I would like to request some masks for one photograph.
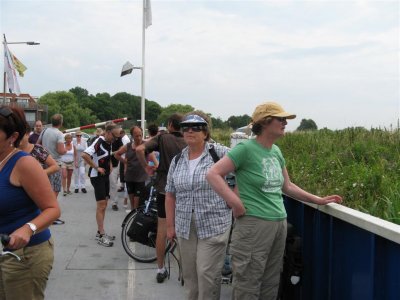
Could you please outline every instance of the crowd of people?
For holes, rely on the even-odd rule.
[[[230,253],[232,257],[233,287],[232,299],[276,299],[278,291],[287,231],[286,214],[282,194],[304,201],[323,205],[334,202],[341,203],[342,199],[339,195],[320,197],[307,192],[291,182],[283,155],[275,142],[284,135],[287,121],[297,116],[286,112],[278,103],[266,102],[256,107],[252,116],[251,128],[256,138],[238,144],[233,149],[210,142],[212,125],[209,116],[200,111],[193,111],[184,115],[174,113],[167,121],[166,132],[160,132],[160,127],[153,125],[148,126],[149,137],[144,139],[143,128],[134,125],[129,129],[130,139],[121,127],[111,122],[96,130],[93,138],[85,140],[80,130],[73,135],[62,133],[63,116],[59,113],[51,117],[51,126],[44,128],[41,121],[36,121],[32,133],[21,109],[0,106],[0,187],[4,192],[0,193],[0,233],[8,234],[11,238],[7,248],[19,255],[32,253],[32,259],[21,263],[8,256],[0,257],[0,299],[43,299],[47,280],[53,263],[53,240],[48,226],[64,224],[56,198],[62,189],[63,198],[72,194],[72,176],[74,193],[86,193],[86,175],[93,187],[96,204],[95,218],[97,225],[96,240],[100,246],[113,247],[115,237],[107,232],[104,225],[109,199],[113,210],[118,210],[118,192],[125,191],[124,207],[135,210],[142,202],[150,176],[154,178],[154,186],[157,192],[157,238],[156,242],[157,264],[156,282],[163,283],[168,276],[164,258],[167,239],[178,242],[187,299],[219,299],[221,276],[227,245],[231,235]],[[225,181],[225,177],[232,172],[236,177],[236,186],[233,190]],[[29,272],[30,276],[21,276],[25,272]],[[24,295],[11,295],[19,291]]]

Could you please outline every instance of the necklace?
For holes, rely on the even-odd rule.
[[[9,157],[14,153],[15,153],[16,149],[15,148],[0,162],[0,166],[2,166],[4,162],[6,162]]]

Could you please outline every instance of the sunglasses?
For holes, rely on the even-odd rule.
[[[284,117],[272,117],[282,123],[286,122],[287,119]]]
[[[191,129],[194,132],[199,132],[205,129],[205,126],[201,125],[185,125],[181,127],[183,132],[187,132]]]
[[[12,115],[13,111],[10,108],[6,107],[2,107],[0,110],[0,115],[6,118],[7,118]]]
[[[81,137],[83,135],[76,135],[76,137]]]

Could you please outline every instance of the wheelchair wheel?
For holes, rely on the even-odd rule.
[[[157,259],[155,246],[156,244],[156,234],[149,237],[149,242],[151,246],[148,246],[135,241],[131,241],[129,236],[127,234],[128,231],[138,211],[139,210],[133,210],[127,215],[122,224],[121,239],[123,247],[125,251],[129,256],[135,260],[140,262],[147,263],[153,262]]]

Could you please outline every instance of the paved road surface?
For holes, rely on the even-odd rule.
[[[185,299],[183,288],[178,280],[178,270],[175,263],[171,258],[171,278],[162,284],[158,284],[155,279],[156,271],[156,263],[145,264],[136,262],[128,257],[123,249],[120,238],[121,224],[126,214],[122,206],[122,193],[120,193],[119,211],[112,211],[111,206],[107,208],[105,226],[107,232],[117,237],[114,246],[109,248],[98,245],[95,239],[96,230],[95,213],[95,204],[94,193],[89,181],[87,180],[87,194],[79,193],[66,196],[59,195],[58,199],[62,210],[62,218],[67,224],[50,227],[55,241],[55,262],[48,283],[46,291],[46,300],[94,299],[98,300],[105,299],[109,300],[120,299],[149,300],[153,299],[162,300],[181,300]],[[231,291],[231,286],[223,284],[221,299],[230,299]]]

